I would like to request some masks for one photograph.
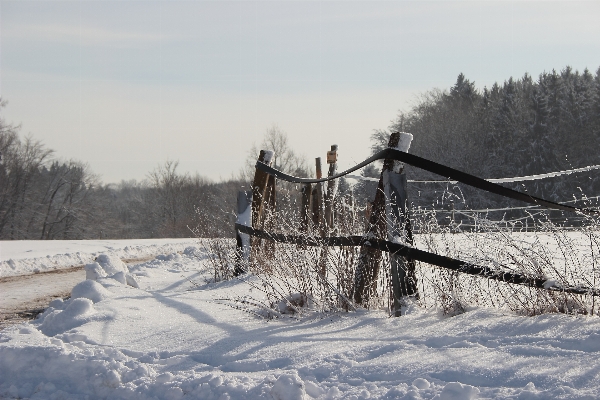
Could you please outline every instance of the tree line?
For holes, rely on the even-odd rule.
[[[103,184],[84,162],[76,161],[62,161],[54,159],[54,152],[39,141],[30,137],[20,138],[18,127],[7,124],[0,116],[0,240],[86,239],[188,237],[192,236],[191,228],[199,236],[220,237],[231,236],[237,192],[242,181],[236,180],[214,183],[198,175],[193,176],[177,172],[177,161],[169,161],[150,172],[144,182],[124,181],[119,184]]]

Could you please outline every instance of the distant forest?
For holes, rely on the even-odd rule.
[[[0,120],[0,240],[11,240],[140,238],[189,237],[194,236],[190,229],[194,229],[199,236],[210,237],[232,236],[233,216],[237,192],[241,185],[239,181],[212,183],[201,177],[177,173],[177,162],[167,162],[148,174],[147,179],[142,182],[126,181],[116,184],[103,184],[89,169],[86,164],[76,161],[59,161],[51,159],[54,152],[30,137],[20,138],[16,128]]]
[[[401,112],[388,131],[377,130],[372,136],[373,152],[381,149],[387,141],[391,130],[411,132],[415,137],[409,152],[484,178],[502,178],[540,174],[600,164],[600,67],[593,76],[587,69],[580,73],[567,67],[560,72],[543,73],[535,80],[528,74],[517,80],[511,78],[501,84],[480,90],[461,73],[449,91],[435,89],[421,95],[414,106],[407,112]],[[453,198],[458,207],[467,207],[472,209],[524,205],[460,185],[413,184],[409,195],[415,204],[428,208],[446,206]],[[520,183],[503,183],[508,187],[558,202],[570,201],[575,196],[600,196],[600,180],[596,171]],[[444,179],[420,170],[408,167],[409,179]],[[445,204],[440,200],[445,191]]]
[[[450,90],[434,89],[419,96],[411,110],[400,113],[388,130],[376,130],[372,136],[373,152],[385,145],[392,130],[411,132],[415,136],[409,152],[484,178],[497,178],[538,174],[581,167],[600,163],[600,67],[593,76],[587,69],[580,73],[568,67],[560,72],[542,73],[535,82],[528,74],[517,80],[512,78],[488,88],[479,89],[461,73]],[[143,182],[124,181],[119,184],[103,184],[84,162],[60,161],[53,157],[54,152],[32,137],[21,137],[16,126],[8,125],[0,114],[0,240],[13,240],[190,237],[192,228],[203,237],[231,237],[237,193],[250,178],[253,155],[249,157],[249,167],[240,173],[240,178],[218,183],[177,171],[177,162],[168,162],[151,171]],[[453,200],[459,208],[486,208],[519,204],[460,185],[428,184],[411,184],[409,195],[415,206],[445,208]],[[600,179],[594,179],[598,171],[516,184],[504,185],[551,200],[565,202],[575,197],[600,195]],[[287,172],[299,175],[308,173],[307,162],[298,158],[286,145],[285,136],[274,134],[269,139],[280,139],[280,164],[288,163]],[[349,196],[351,192],[362,202],[367,201],[372,193],[364,182],[354,186],[354,191],[342,180],[339,196]],[[408,179],[439,179],[441,178],[407,166]],[[377,176],[376,167],[364,169],[363,175]]]

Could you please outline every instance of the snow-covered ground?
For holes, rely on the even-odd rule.
[[[129,267],[120,262],[114,248],[125,249],[118,244],[97,257],[97,263],[85,260],[88,279],[76,285],[69,301],[55,300],[37,320],[0,330],[0,397],[7,398],[243,399],[369,399],[459,399],[482,398],[515,399],[600,399],[600,318],[587,316],[545,315],[534,317],[523,317],[495,309],[475,308],[454,317],[443,316],[436,310],[413,307],[402,317],[391,319],[385,311],[363,311],[331,314],[307,313],[299,318],[262,319],[251,313],[236,298],[245,294],[260,299],[261,293],[242,280],[207,283],[211,275],[203,248],[196,241],[183,249],[181,254],[169,249],[153,260]],[[47,259],[42,252],[23,264],[29,268]],[[13,260],[25,260],[17,250],[9,256]],[[48,251],[52,257],[64,251]]]
[[[133,239],[129,240],[67,240],[37,241],[33,240],[13,241],[0,241],[0,277],[12,276],[35,273],[76,266],[89,263],[99,254],[108,254],[116,256],[122,259],[130,259],[143,258],[171,252],[181,251],[187,247],[196,243],[196,239]]]

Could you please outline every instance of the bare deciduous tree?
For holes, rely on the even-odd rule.
[[[255,169],[255,164],[260,150],[270,150],[274,152],[274,156],[272,161],[273,167],[284,172],[297,176],[306,177],[310,175],[312,170],[309,165],[305,157],[299,155],[290,147],[287,134],[281,129],[276,124],[267,129],[260,144],[259,145],[253,144],[247,156],[245,168],[241,171],[241,179],[246,182],[251,182],[253,178]]]

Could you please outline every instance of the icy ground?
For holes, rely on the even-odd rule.
[[[399,318],[389,318],[386,312],[377,310],[330,314],[308,313],[298,319],[289,317],[266,320],[244,311],[244,305],[232,300],[245,294],[260,299],[261,293],[241,280],[212,283],[202,248],[195,245],[179,253],[167,253],[133,267],[127,267],[112,254],[101,255],[86,267],[88,279],[76,285],[69,301],[55,300],[37,320],[0,330],[0,398],[66,399],[102,398],[147,399],[369,399],[460,399],[483,398],[514,399],[600,399],[600,317],[553,315],[522,317],[493,309],[478,308],[454,317],[443,317],[437,310],[410,309],[408,314]]]

